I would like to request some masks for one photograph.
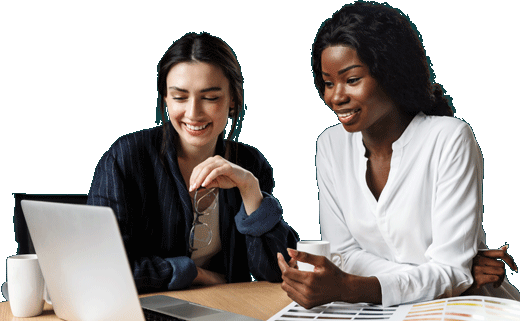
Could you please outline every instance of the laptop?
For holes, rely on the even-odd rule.
[[[251,321],[255,319],[237,314],[208,307],[167,296],[156,295],[139,299],[116,219],[111,208],[106,207],[23,200],[21,203],[23,211],[55,313],[61,319],[72,321],[88,321],[122,320],[128,321],[159,320],[237,320]]]

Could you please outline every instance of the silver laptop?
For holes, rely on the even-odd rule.
[[[52,303],[56,315],[61,319],[73,321],[78,320],[101,321],[110,320],[141,321],[145,320],[145,314],[152,313],[166,318],[170,316],[172,320],[257,320],[252,318],[200,305],[171,297],[157,295],[139,299],[116,219],[111,208],[105,207],[22,200],[21,205]]]

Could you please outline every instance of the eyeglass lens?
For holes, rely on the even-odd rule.
[[[193,224],[193,226],[190,232],[189,245],[191,250],[194,251],[209,245],[212,239],[212,233],[210,227],[205,223],[200,221],[200,218],[204,215],[210,214],[213,209],[216,208],[216,193],[214,188],[208,190],[203,188],[196,191],[194,199],[195,218]]]

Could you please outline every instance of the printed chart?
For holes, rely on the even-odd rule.
[[[352,304],[336,302],[313,308],[308,310],[293,302],[272,317],[268,321],[305,320],[356,320],[423,321],[469,321],[476,320],[505,321],[509,320],[520,321],[520,302],[481,296],[468,296],[451,298],[386,308],[378,305],[360,304]]]

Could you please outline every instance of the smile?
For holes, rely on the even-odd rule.
[[[189,130],[198,131],[205,129],[209,124],[208,122],[207,124],[200,126],[195,126],[185,123],[186,126]]]
[[[336,112],[337,116],[340,118],[346,118],[351,116],[360,111],[360,109],[354,109],[356,110],[346,111],[341,111],[341,110]]]

